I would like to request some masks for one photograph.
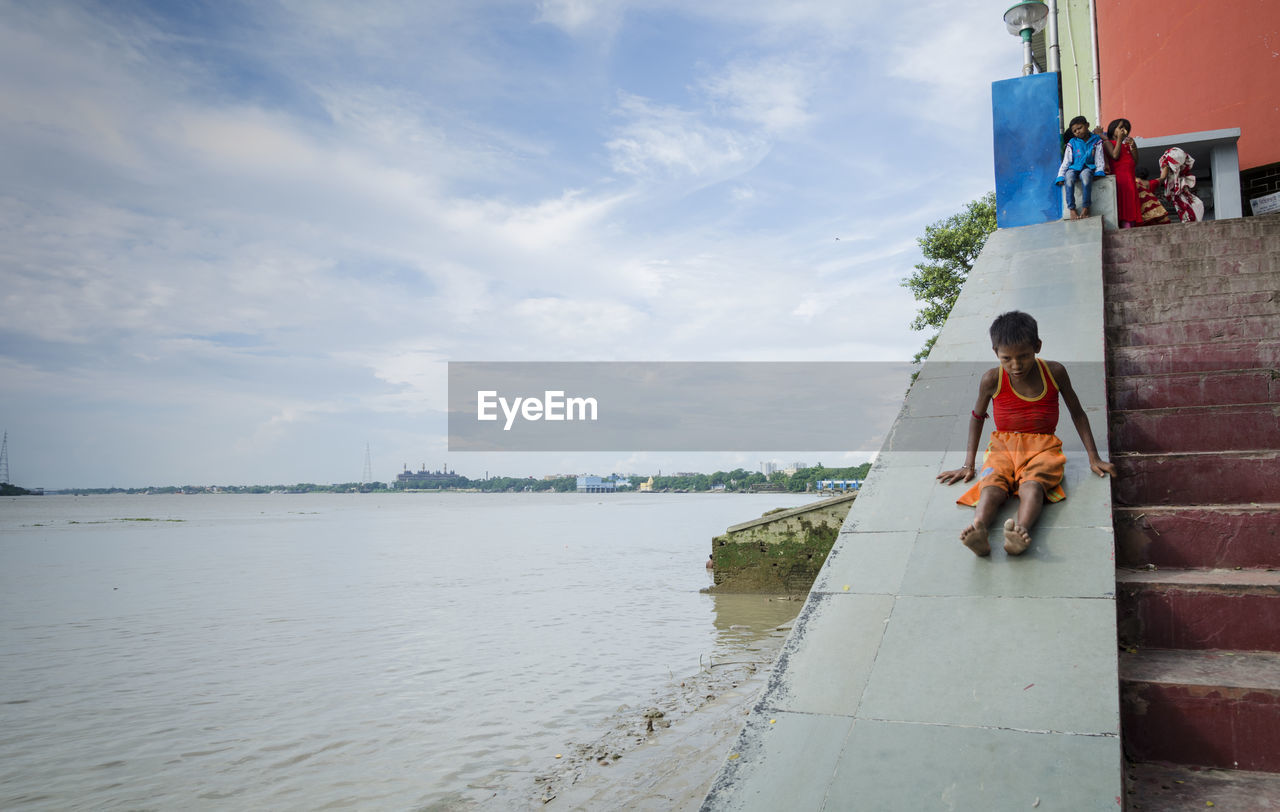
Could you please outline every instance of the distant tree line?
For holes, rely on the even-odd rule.
[[[172,486],[153,486],[133,488],[66,488],[50,492],[77,495],[126,494],[175,494],[218,493],[249,494],[324,492],[328,493],[367,492],[386,492],[392,489],[384,482],[359,483],[349,482],[324,485],[312,483],[301,483],[290,485],[201,486],[192,485]]]
[[[728,472],[719,471],[709,474],[694,474],[653,477],[653,489],[661,491],[685,491],[694,492],[709,491],[723,486],[724,491],[745,492],[766,485],[789,492],[803,492],[813,489],[817,481],[837,479],[864,479],[871,466],[869,462],[858,466],[837,468],[827,468],[820,463],[815,466],[797,469],[792,475],[778,470],[767,476],[759,472],[750,472],[740,468]]]
[[[763,488],[800,493],[813,489],[816,481],[836,479],[865,479],[871,463],[851,467],[827,468],[819,464],[815,466],[799,469],[793,475],[778,471],[767,476],[759,472],[749,472],[740,468],[730,471],[717,471],[711,474],[653,475],[653,491],[706,492],[716,490],[742,492]],[[380,482],[362,483],[348,482],[323,485],[308,482],[289,485],[206,486],[159,486],[136,488],[86,488],[60,489],[57,493],[82,495],[109,494],[160,494],[229,493],[234,494],[388,492],[401,489],[397,485]],[[459,475],[446,489],[487,492],[576,492],[577,478],[573,476],[546,478],[493,477],[473,480]],[[631,477],[634,491],[649,477],[636,475]]]
[[[548,479],[542,478],[493,477],[488,479],[470,480],[463,477],[464,483],[455,487],[477,490],[484,492],[576,492],[577,479],[573,475]]]

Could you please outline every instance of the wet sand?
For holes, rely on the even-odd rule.
[[[748,715],[766,683],[770,663],[762,663],[752,672],[740,667],[726,667],[728,681],[711,700],[666,727],[660,725],[619,759],[590,759],[544,782],[545,793],[538,801],[547,810],[698,810]],[[542,798],[551,798],[543,805]]]
[[[621,708],[608,722],[608,731],[594,742],[577,745],[540,771],[508,783],[479,805],[481,809],[574,810],[698,810],[749,713],[765,687],[771,667],[790,625],[779,628],[730,661],[705,666],[697,673],[675,684],[651,705]]]

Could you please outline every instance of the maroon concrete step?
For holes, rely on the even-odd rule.
[[[1249,338],[1224,341],[1202,343],[1191,346],[1165,345],[1132,346],[1124,347],[1108,346],[1109,376],[1122,376],[1260,368],[1275,368],[1280,365],[1280,338]]]
[[[1109,326],[1105,328],[1107,342],[1113,347],[1120,347],[1140,345],[1197,345],[1209,342],[1214,342],[1267,339],[1280,334],[1280,312],[1227,318],[1207,317],[1202,320],[1189,320],[1142,324]]]
[[[1144,284],[1153,285],[1174,281],[1180,286],[1194,287],[1215,277],[1265,275],[1275,273],[1280,254],[1273,250],[1253,251],[1235,245],[1221,244],[1201,246],[1186,246],[1177,251],[1178,256],[1171,256],[1171,249],[1154,249],[1147,251],[1132,252],[1128,260],[1109,251],[1104,252],[1103,280],[1107,286]]]
[[[1275,228],[1280,228],[1280,215],[1269,214],[1254,217],[1208,221],[1187,224],[1175,223],[1165,226],[1144,227],[1137,229],[1106,232],[1104,239],[1125,243],[1138,242],[1168,242],[1189,241],[1199,239],[1206,234],[1231,234],[1239,236],[1268,233]]]
[[[1125,281],[1109,282],[1104,287],[1105,300],[1108,304],[1115,303],[1167,302],[1188,295],[1200,296],[1249,293],[1276,289],[1277,283],[1275,264],[1280,263],[1280,256],[1269,261],[1269,267],[1263,272],[1259,263],[1259,272],[1221,273],[1214,267],[1207,268],[1200,264],[1190,265],[1179,272],[1172,272],[1153,279],[1129,282]]]
[[[1179,295],[1170,291],[1171,298],[1153,298],[1146,300],[1108,301],[1105,306],[1106,323],[1121,325],[1126,329],[1169,322],[1205,320],[1219,320],[1275,314],[1280,312],[1280,292],[1272,289],[1250,291],[1204,294],[1189,290]],[[1280,282],[1280,277],[1272,276],[1273,284]]]
[[[1157,409],[1183,405],[1194,406],[1225,405],[1280,402],[1280,370],[1257,368],[1114,377],[1108,381],[1109,405],[1114,410]]]
[[[1160,247],[1189,243],[1224,241],[1237,243],[1280,235],[1280,216],[1273,215],[1186,224],[1176,224],[1166,227],[1153,227],[1109,232],[1104,235],[1104,249],[1112,252],[1130,249],[1140,252]],[[1139,259],[1146,254],[1138,253]]]
[[[1134,812],[1202,812],[1209,810],[1280,810],[1280,773],[1195,768],[1153,763],[1129,763],[1125,769],[1125,809]]]
[[[1207,292],[1211,290],[1202,287],[1203,283],[1218,277],[1237,277],[1273,275],[1280,267],[1280,243],[1266,250],[1251,250],[1244,246],[1224,245],[1188,246],[1141,251],[1134,259],[1117,261],[1113,252],[1104,250],[1103,280],[1107,290],[1115,290],[1117,286],[1147,285],[1154,288],[1171,282],[1176,289]]]
[[[1135,761],[1157,761],[1264,772],[1280,772],[1280,654],[1269,652],[1175,651],[1149,649],[1120,655],[1122,738],[1127,757]]]
[[[1280,569],[1280,502],[1252,506],[1228,505],[1153,507],[1116,507],[1113,511],[1117,564],[1130,567],[1232,568],[1236,567]]]
[[[1204,229],[1200,234],[1188,233],[1186,240],[1140,241],[1130,244],[1110,240],[1104,241],[1104,263],[1119,267],[1145,264],[1158,265],[1174,261],[1212,257],[1267,253],[1271,251],[1280,250],[1280,236],[1269,231],[1240,233],[1227,230]]]
[[[1113,482],[1113,501],[1120,506],[1163,505],[1244,505],[1270,503],[1280,491],[1280,451],[1252,451],[1171,453],[1161,454],[1118,453],[1112,452],[1112,459],[1120,474]]]
[[[1280,651],[1280,572],[1258,569],[1118,569],[1116,574],[1119,633],[1124,645],[1167,649],[1222,649]]]
[[[1156,409],[1113,411],[1110,416],[1111,447],[1116,450],[1145,453],[1203,451],[1280,450],[1280,403],[1256,403],[1218,406],[1186,406]],[[1280,490],[1280,474],[1275,480]]]

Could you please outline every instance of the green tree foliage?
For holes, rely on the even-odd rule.
[[[487,479],[475,480],[462,479],[455,487],[467,489],[475,489],[485,492],[576,492],[577,477],[561,477],[546,479],[530,477],[522,478],[498,476]]]
[[[748,492],[755,486],[769,486],[795,493],[813,491],[818,480],[839,479],[864,479],[872,464],[838,468],[826,468],[820,463],[812,467],[799,469],[793,474],[776,471],[767,477],[759,472],[750,472],[740,468],[708,474],[653,475],[654,491],[705,492],[722,485],[728,492]],[[369,483],[346,482],[327,485],[300,483],[293,485],[161,486],[133,488],[64,489],[58,492],[68,494],[98,494],[119,493],[142,494],[164,494],[214,492],[234,494],[299,493],[359,493],[398,491],[403,490],[398,483],[373,482]],[[483,492],[576,492],[577,479],[573,476],[550,478],[496,476],[473,480],[459,476],[441,490],[475,490]],[[638,491],[640,483],[646,480],[645,475],[633,475],[631,492]]]
[[[871,462],[856,466],[836,468],[826,468],[820,463],[813,467],[798,470],[786,483],[788,491],[797,492],[802,492],[815,487],[817,482],[823,480],[834,480],[865,479],[871,467]]]
[[[989,236],[996,228],[996,201],[994,191],[967,204],[965,210],[926,227],[925,235],[917,240],[926,261],[915,266],[916,272],[902,282],[922,304],[911,325],[914,330],[934,329],[934,333],[912,360],[918,362],[927,357],[957,298],[971,268]]]
[[[801,493],[812,490],[816,481],[828,479],[863,479],[870,468],[870,462],[858,466],[839,468],[826,468],[821,465],[800,469],[793,474],[776,471],[767,477],[759,472],[749,472],[740,468],[728,472],[718,471],[711,474],[667,475],[653,475],[653,489],[659,492],[673,492],[677,491],[698,492],[707,491],[722,484],[728,492],[748,492],[755,486],[770,485],[790,492]],[[637,484],[646,478],[642,476],[634,479]]]

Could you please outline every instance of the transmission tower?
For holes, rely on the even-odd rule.
[[[7,430],[3,435],[3,439],[0,443],[0,483],[11,484],[7,446]]]
[[[370,448],[368,443],[366,443],[366,451],[364,463],[362,482],[363,484],[367,484],[372,481]]]

